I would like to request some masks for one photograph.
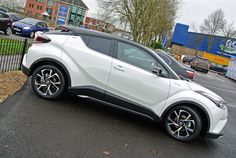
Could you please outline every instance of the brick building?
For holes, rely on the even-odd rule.
[[[82,0],[27,0],[25,5],[24,14],[30,17],[31,17],[48,20],[56,23],[56,22],[58,18],[59,10],[60,6],[63,6],[68,9],[67,10],[66,20],[66,24],[76,25],[77,26],[81,24],[83,24],[85,16],[86,16],[88,9],[88,7],[84,4]]]
[[[88,17],[86,17],[84,23],[84,27],[87,28],[100,31],[103,32],[110,32],[110,33],[114,31],[115,30],[115,26],[109,23],[104,22],[103,20],[99,20],[94,18]]]

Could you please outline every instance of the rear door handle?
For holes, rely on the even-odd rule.
[[[124,66],[118,65],[116,66],[114,66],[114,68],[121,71],[125,71],[126,70],[122,67]]]

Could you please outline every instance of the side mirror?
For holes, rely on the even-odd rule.
[[[162,68],[157,66],[154,66],[154,68],[152,72],[158,76],[160,76],[162,72]]]

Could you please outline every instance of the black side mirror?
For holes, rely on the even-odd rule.
[[[158,76],[160,76],[162,72],[162,68],[157,66],[154,66],[154,68],[152,72]]]

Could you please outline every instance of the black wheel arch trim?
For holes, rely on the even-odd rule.
[[[59,61],[55,59],[49,58],[42,58],[38,60],[37,60],[32,64],[31,65],[29,69],[29,73],[28,73],[29,75],[27,76],[31,76],[33,72],[33,69],[34,71],[36,65],[42,62],[50,62],[58,64],[63,70],[65,73],[67,79],[68,79],[67,83],[68,81],[68,88],[71,87],[71,78],[69,72],[65,66]]]
[[[201,109],[204,113],[206,116],[207,120],[207,124],[206,131],[204,132],[208,132],[210,127],[210,118],[207,111],[199,104],[195,102],[191,101],[181,101],[174,103],[166,108],[162,114],[161,114],[160,118],[163,120],[165,116],[168,111],[176,106],[183,104],[190,104],[196,106],[196,107]]]

